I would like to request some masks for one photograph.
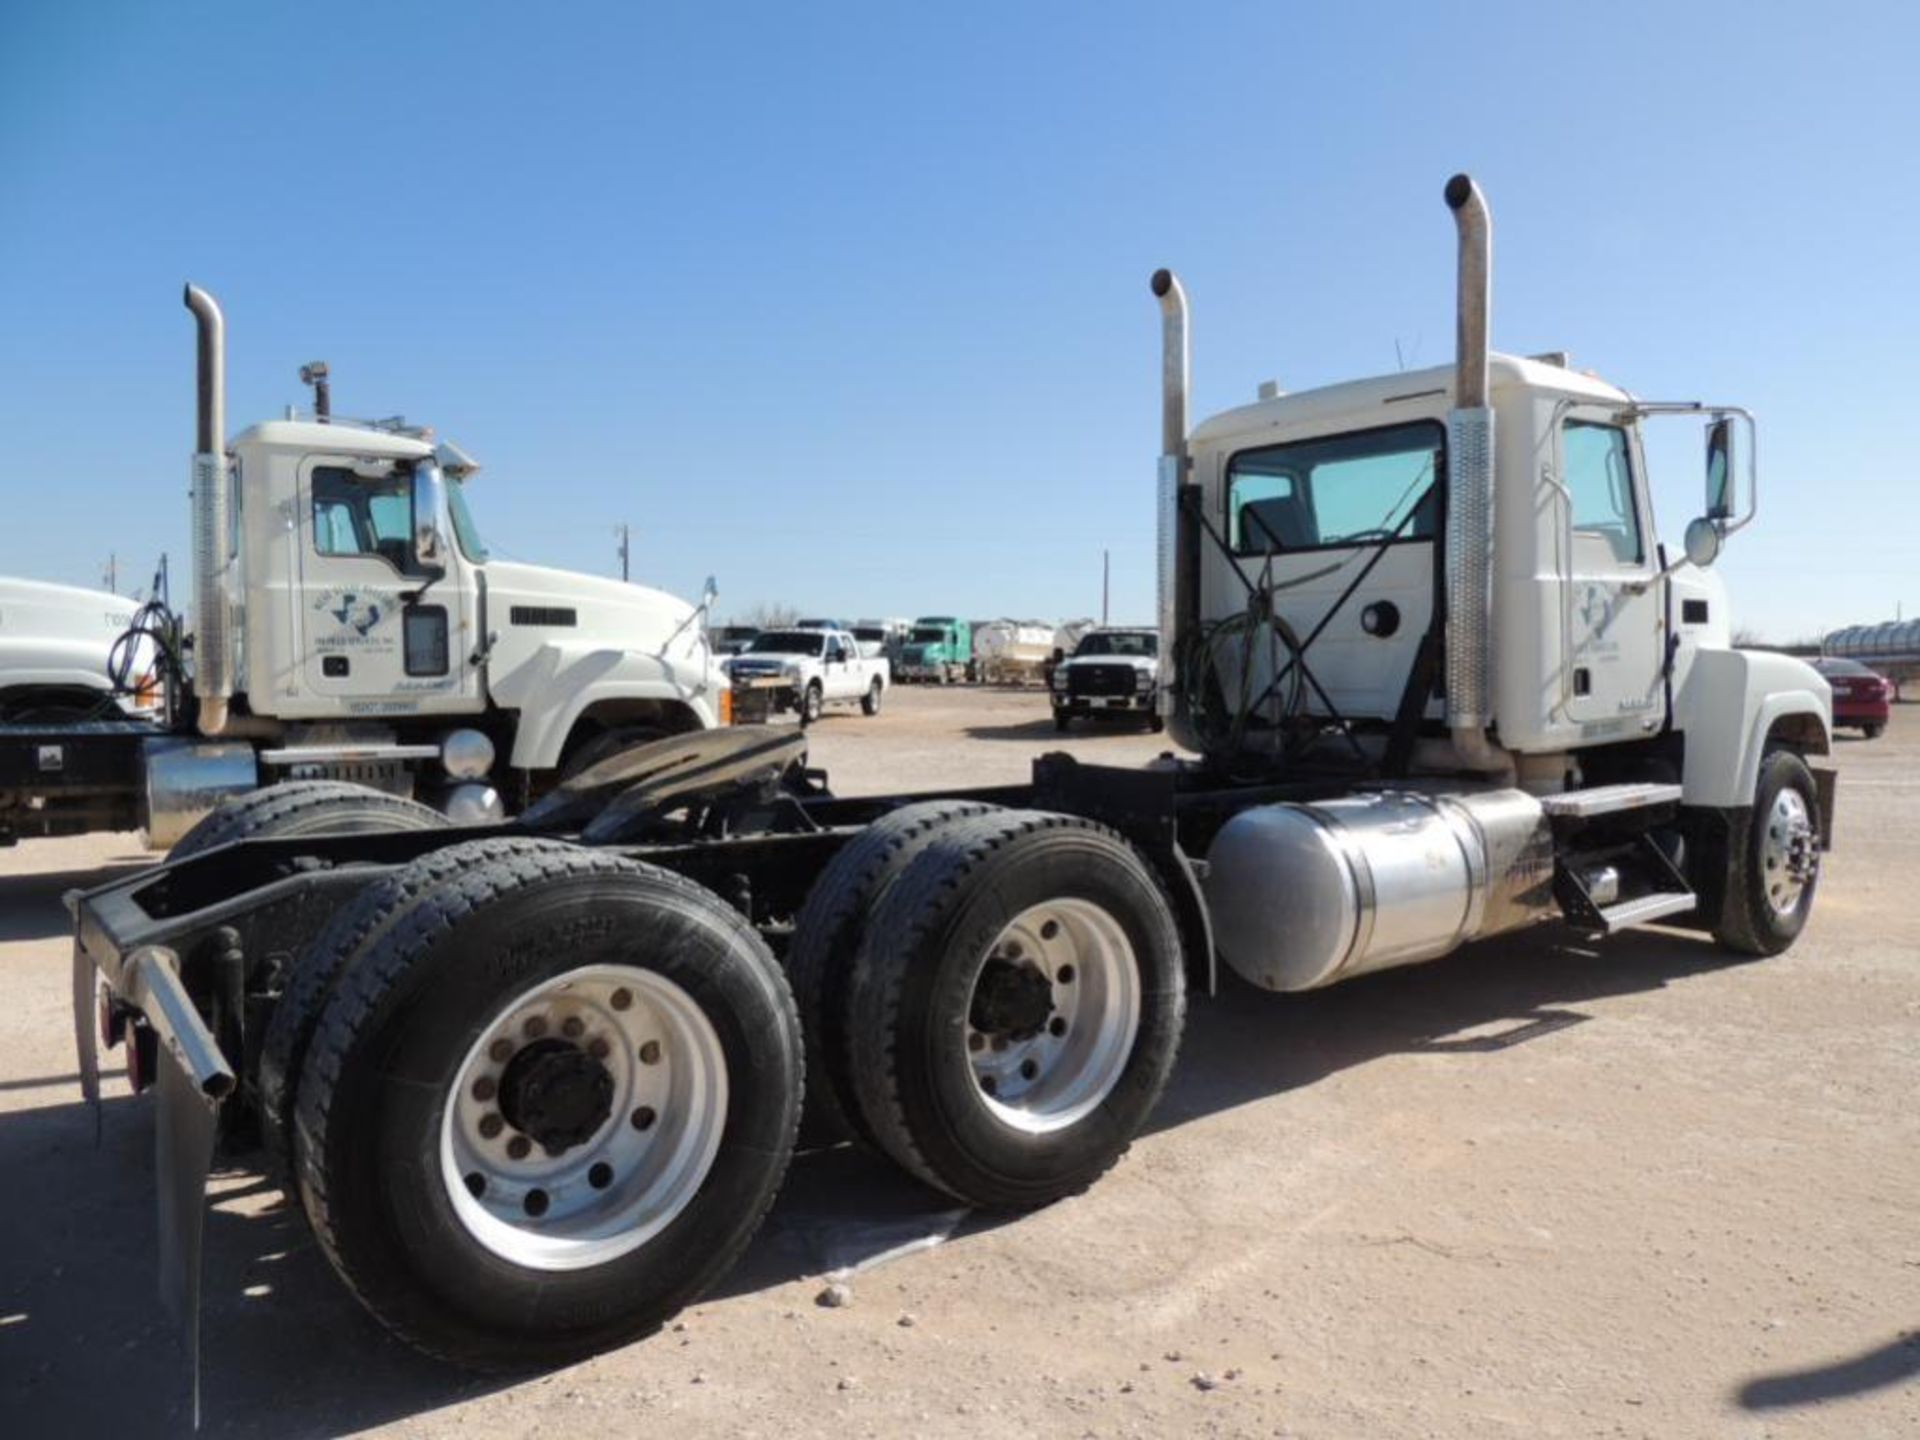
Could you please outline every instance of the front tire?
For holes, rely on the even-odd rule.
[[[823,689],[818,681],[808,683],[804,692],[801,704],[801,725],[809,725],[819,720],[823,712],[824,704]]]
[[[1877,739],[1883,733],[1885,726],[1881,723],[1869,723],[1862,726],[1863,738],[1867,740]]]
[[[1805,926],[1817,886],[1820,849],[1818,793],[1810,769],[1796,752],[1775,749],[1763,757],[1757,780],[1754,803],[1738,853],[1730,856],[1724,901],[1715,937],[1726,948],[1756,956],[1773,956],[1789,948]]]
[[[570,848],[482,859],[454,880],[430,888],[364,951],[328,1001],[301,1080],[295,1140],[303,1202],[323,1250],[345,1282],[384,1325],[418,1348],[468,1367],[509,1371],[569,1362],[649,1332],[717,1279],[743,1250],[772,1201],[792,1150],[801,1094],[801,1040],[791,996],[766,946],[738,912],[686,878],[601,852]]]
[[[943,826],[885,894],[867,927],[854,968],[849,1036],[854,1095],[865,1124],[886,1154],[921,1180],[973,1206],[1028,1209],[1083,1189],[1117,1161],[1162,1095],[1175,1059],[1185,1014],[1185,980],[1178,926],[1156,879],[1131,846],[1115,833],[1079,817],[1010,810]]]
[[[1063,710],[1056,710],[1054,714],[1054,722],[1057,733],[1066,733],[1070,728],[1072,718],[1070,712]]]

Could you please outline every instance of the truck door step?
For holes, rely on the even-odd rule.
[[[1657,892],[1598,909],[1597,913],[1604,927],[1604,933],[1611,934],[1620,930],[1651,923],[1659,919],[1692,910],[1697,905],[1697,896],[1691,891],[1677,892]]]
[[[1681,785],[1662,783],[1626,783],[1593,787],[1540,797],[1541,807],[1550,818],[1583,820],[1630,810],[1679,803],[1683,793]]]

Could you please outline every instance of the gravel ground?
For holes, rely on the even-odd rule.
[[[1909,1436],[1920,1433],[1919,913],[1897,902],[1920,852],[1920,712],[1903,709],[1879,742],[1842,741],[1839,833],[1809,931],[1786,958],[1742,964],[1679,932],[1641,932],[1597,949],[1545,930],[1304,998],[1234,987],[1196,1005],[1177,1079],[1149,1132],[1089,1194],[1012,1222],[957,1214],[857,1151],[803,1156],[761,1240],[718,1291],[648,1342],[521,1384],[462,1376],[413,1357],[362,1317],[270,1185],[242,1171],[219,1175],[208,1231],[206,1434],[913,1436]],[[110,1080],[100,1149],[77,1096],[68,1020],[65,890],[140,857],[122,836],[27,844],[0,857],[0,1432],[22,1435],[186,1432],[181,1356],[153,1302],[150,1107]],[[878,720],[832,715],[815,730],[813,753],[846,792],[1021,780],[1033,755],[1059,747],[1037,692],[901,691]],[[1139,764],[1164,748],[1160,737],[1115,729],[1067,738],[1082,758]],[[846,1304],[816,1303],[837,1278]]]

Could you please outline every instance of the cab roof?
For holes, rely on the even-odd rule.
[[[301,420],[279,420],[256,424],[233,438],[231,445],[253,444],[278,448],[374,456],[398,459],[418,459],[433,455],[433,445],[417,437],[350,423],[323,423]]]
[[[1399,410],[1411,418],[1451,406],[1455,367],[1446,365],[1336,384],[1261,400],[1216,414],[1195,427],[1191,440],[1204,442],[1270,428],[1352,423],[1375,413],[1379,424],[1393,424]],[[1632,397],[1594,375],[1548,361],[1496,353],[1490,356],[1490,379],[1492,392],[1522,388],[1614,405],[1629,405]]]

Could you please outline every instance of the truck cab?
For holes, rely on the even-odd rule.
[[[236,690],[249,714],[309,733],[373,726],[406,740],[464,716],[490,735],[510,768],[533,772],[555,770],[586,732],[635,726],[666,733],[720,724],[721,680],[693,606],[653,588],[492,558],[467,495],[479,467],[454,446],[434,444],[423,431],[329,421],[280,420],[249,428],[232,442],[233,547],[217,585],[234,618]]]
[[[929,616],[916,619],[901,648],[899,672],[901,680],[946,684],[968,679],[972,654],[972,635],[970,622],[950,616]]]

